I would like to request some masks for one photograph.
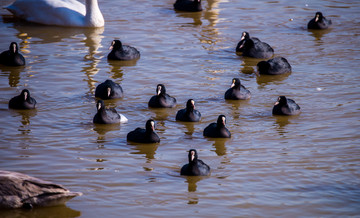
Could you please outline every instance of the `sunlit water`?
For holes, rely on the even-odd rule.
[[[72,199],[64,206],[23,210],[0,211],[1,216],[99,217],[152,216],[201,216],[205,217],[237,216],[241,217],[358,216],[360,212],[359,84],[360,44],[360,1],[238,1],[214,0],[203,1],[204,12],[182,13],[173,11],[173,1],[120,1],[98,0],[106,21],[105,28],[91,29],[52,27],[30,24],[13,19],[6,10],[0,9],[0,51],[7,50],[11,41],[18,42],[27,62],[25,67],[0,67],[0,169],[16,171],[62,184],[71,190],[83,192],[83,196]],[[233,52],[244,30],[268,43],[275,49],[275,55],[287,58],[294,71],[287,75],[257,77],[255,73],[258,60],[238,56]],[[110,78],[121,84],[126,97],[117,101],[105,101],[108,106],[114,107],[129,119],[128,123],[114,126],[94,125],[91,120],[96,112],[94,93],[96,85]],[[200,158],[212,168],[211,176],[204,178],[188,178],[179,176],[181,166],[187,162],[187,150],[197,148]],[[148,118],[154,118],[161,143],[157,145],[139,145],[126,142],[126,134],[137,127],[143,127]],[[135,46],[142,54],[137,62],[108,62],[106,58],[112,39],[120,39],[125,44]],[[169,94],[177,98],[177,107],[170,109],[149,109],[147,103],[159,83],[164,83]],[[296,100],[302,110],[300,116],[290,117],[271,116],[272,106],[280,94]],[[204,138],[201,131],[210,123],[215,122],[219,114],[227,115],[227,126],[233,137],[227,140],[216,140]],[[26,87],[38,102],[36,110],[28,112],[8,110],[8,101]],[[203,117],[200,123],[189,124],[175,121],[176,111],[184,107],[188,98],[193,98]],[[223,96],[235,76],[253,93],[249,101],[224,101]],[[308,31],[305,24],[320,10],[333,21],[333,28],[323,31]],[[11,0],[3,0],[1,6],[7,5]]]

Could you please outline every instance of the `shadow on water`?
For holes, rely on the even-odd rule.
[[[331,32],[331,29],[315,30],[313,30],[307,29],[308,32],[312,34],[311,35],[315,38],[315,42],[321,42],[322,40],[321,38],[325,35]]]
[[[274,83],[283,81],[288,78],[291,73],[285,73],[287,74],[273,75],[261,75],[256,78],[256,81],[259,86],[259,88],[263,88],[267,85],[271,83]]]
[[[196,192],[197,190],[197,182],[198,182],[203,179],[202,177],[198,176],[187,176],[185,181],[188,185],[188,200],[187,204],[198,204],[199,200],[199,198]]]
[[[152,160],[155,159],[156,150],[157,150],[159,144],[158,143],[144,144],[138,144],[130,142],[127,143],[133,146],[130,147],[133,149],[133,153],[132,151],[131,154],[140,154],[145,155],[146,160],[147,158],[147,163],[151,163]]]
[[[31,117],[35,117],[37,115],[37,111],[36,109],[26,110],[17,110],[9,109],[13,112],[11,113],[17,114],[14,116],[18,116],[20,115],[22,117],[20,123],[21,121],[21,125],[18,127],[18,131],[19,131],[24,135],[26,135],[30,133],[31,132],[30,123],[30,119]]]
[[[30,210],[20,209],[7,209],[9,210],[0,209],[0,213],[2,218],[26,217],[28,218],[49,217],[53,218],[74,217],[79,217],[81,214],[81,212],[70,208],[65,205],[58,205],[60,206],[48,207],[43,207],[35,208]]]
[[[213,145],[212,145],[215,150],[211,150],[214,151],[215,151],[215,153],[219,156],[227,155],[226,154],[226,142],[230,139],[226,138],[208,138],[206,139],[210,142],[213,142]]]
[[[23,72],[25,70],[26,66],[19,66],[13,67],[2,65],[0,65],[0,70],[2,73],[0,74],[6,75],[8,76],[9,86],[12,87],[17,87],[20,81],[21,77],[21,72]]]
[[[276,126],[276,130],[279,134],[280,135],[282,136],[288,133],[286,130],[286,125],[291,124],[290,119],[293,117],[289,116],[284,116],[278,115],[274,115],[275,121],[274,125]]]

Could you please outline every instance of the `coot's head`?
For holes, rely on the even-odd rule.
[[[241,40],[245,40],[250,38],[250,36],[248,32],[244,31],[242,34]]]
[[[113,50],[122,49],[122,44],[120,40],[113,40],[110,47],[109,46],[109,50],[115,49]]]
[[[158,84],[156,90],[157,95],[164,94],[166,93],[166,90],[164,85],[162,84]]]
[[[188,110],[194,110],[195,108],[195,103],[193,99],[189,99],[187,102],[186,107]]]
[[[279,96],[277,102],[276,101],[274,105],[286,105],[287,104],[287,100],[285,96]]]
[[[260,61],[257,65],[258,71],[261,72],[266,71],[270,68],[270,64],[266,61]]]
[[[318,22],[322,20],[323,19],[323,15],[322,12],[316,12],[315,17],[315,22]]]
[[[151,132],[155,131],[155,121],[151,119],[149,119],[146,123],[145,127],[147,132]]]
[[[98,100],[96,104],[96,107],[98,111],[105,108],[105,105],[103,100]]]
[[[250,36],[248,32],[243,32],[241,38],[241,39],[238,45],[237,49],[238,51],[242,51],[244,49],[245,45],[247,45],[253,41],[251,39],[250,41]]]
[[[11,42],[9,48],[10,52],[15,54],[18,53],[18,46],[16,42]]]
[[[21,95],[24,100],[27,101],[25,100],[30,99],[30,93],[28,89],[23,89],[20,95]]]
[[[217,126],[220,127],[225,126],[226,122],[226,116],[224,115],[219,115],[218,119],[217,120]]]
[[[241,83],[239,78],[233,78],[231,86],[231,88],[235,87],[236,88],[240,87]]]
[[[188,155],[188,159],[190,164],[191,163],[197,160],[198,157],[197,152],[195,149],[190,149]]]

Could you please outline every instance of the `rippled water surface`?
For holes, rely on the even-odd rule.
[[[62,184],[71,190],[83,192],[83,196],[72,199],[63,206],[29,210],[0,211],[1,216],[62,217],[177,216],[201,216],[205,217],[237,216],[241,217],[358,216],[360,212],[360,162],[359,133],[360,103],[359,99],[360,29],[360,2],[355,0],[347,1],[243,1],[213,0],[203,1],[204,11],[196,13],[183,13],[172,10],[174,1],[98,0],[106,22],[105,28],[93,29],[50,27],[26,23],[15,19],[4,9],[0,9],[0,51],[7,50],[11,41],[17,42],[27,61],[27,66],[11,68],[0,65],[0,169],[16,171]],[[259,60],[237,56],[233,51],[244,30],[275,48],[275,55],[286,57],[294,69],[290,75],[256,77],[256,65]],[[122,85],[126,97],[117,101],[106,101],[106,105],[114,107],[129,119],[129,123],[112,126],[94,125],[91,120],[96,112],[94,93],[96,85],[110,78]],[[212,168],[211,176],[204,178],[188,178],[179,176],[180,167],[187,162],[187,150],[197,148],[200,158]],[[154,118],[161,143],[153,145],[142,145],[126,142],[126,134],[137,127],[143,127],[148,118]],[[108,47],[113,39],[121,39],[123,43],[138,48],[142,57],[136,62],[107,62]],[[147,103],[159,83],[165,84],[169,94],[177,98],[177,107],[170,109],[149,109]],[[227,126],[233,137],[227,140],[204,139],[201,132],[209,123],[215,122],[219,114],[227,115]],[[292,117],[271,116],[272,106],[280,94],[296,100],[302,110],[300,115]],[[28,112],[8,110],[8,101],[26,87],[38,102],[36,110]],[[188,98],[193,98],[202,116],[202,122],[191,124],[174,121],[176,111],[184,107]],[[249,101],[224,101],[223,96],[235,76],[253,93]],[[323,31],[308,31],[305,24],[320,10],[333,21],[333,28]],[[1,6],[7,5],[12,0],[2,0]]]

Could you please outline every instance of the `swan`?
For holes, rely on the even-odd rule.
[[[6,171],[0,170],[0,208],[32,208],[36,206],[53,206],[63,204],[67,201],[77,196],[81,196],[83,194],[80,192],[70,192],[69,190],[58,184],[43,180],[17,172]]]
[[[48,25],[66,26],[77,27],[104,27],[104,19],[102,14],[98,6],[97,0],[86,0],[85,5],[80,2],[76,0],[17,0],[12,4],[4,8],[9,11],[16,16],[27,21],[37,23]]]

